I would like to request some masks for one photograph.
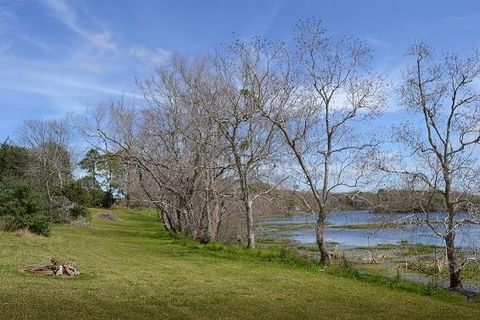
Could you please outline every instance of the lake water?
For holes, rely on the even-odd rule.
[[[364,211],[352,211],[335,213],[328,216],[325,237],[328,242],[333,242],[345,247],[374,246],[381,244],[397,244],[403,241],[413,244],[443,245],[442,239],[434,234],[428,226],[418,224],[416,216],[408,214],[381,214]],[[274,217],[261,222],[262,236],[267,237],[292,240],[302,244],[315,244],[315,236],[314,229],[316,216],[298,214],[286,217]],[[465,225],[457,228],[456,244],[460,247],[480,247],[480,226],[474,225]],[[380,226],[368,229],[342,228],[342,226],[355,225],[376,224]],[[436,213],[434,217],[440,219],[444,218],[446,214]],[[381,225],[386,223],[400,223],[395,227]]]

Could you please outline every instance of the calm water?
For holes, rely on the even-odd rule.
[[[434,235],[428,226],[417,225],[415,216],[406,214],[381,214],[362,211],[342,212],[330,215],[327,219],[328,224],[325,236],[327,241],[337,243],[341,246],[349,247],[368,246],[374,246],[380,244],[397,244],[403,241],[414,244],[426,244],[443,245],[441,238]],[[300,214],[287,217],[274,217],[262,222],[263,236],[292,240],[305,244],[315,243],[314,225],[316,220],[314,216]],[[457,245],[463,247],[480,246],[480,227],[475,225],[464,225],[457,230]],[[378,223],[380,227],[372,229],[357,229],[344,228],[340,226],[353,225],[371,224]],[[395,223],[409,223],[395,227],[382,227],[381,223]],[[443,218],[445,214],[437,213],[436,218]]]

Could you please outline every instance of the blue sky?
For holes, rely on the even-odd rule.
[[[218,1],[105,0],[0,0],[0,140],[13,136],[23,120],[35,118],[46,119],[60,117],[72,112],[79,113],[87,107],[123,94],[134,95],[134,79],[146,76],[173,52],[191,55],[198,55],[231,40],[258,35],[279,39],[289,38],[297,20],[312,17],[321,19],[331,34],[350,33],[368,42],[374,51],[376,69],[394,81],[405,61],[404,54],[410,43],[419,40],[427,41],[440,51],[454,51],[466,53],[480,45],[480,1],[394,1],[311,1],[305,0],[277,1],[269,0]],[[384,116],[385,122],[393,122],[399,116],[397,111]]]

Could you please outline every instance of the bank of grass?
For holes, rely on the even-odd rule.
[[[356,248],[362,250],[395,250],[400,251],[400,256],[414,256],[432,254],[442,252],[442,247],[434,245],[422,244],[413,244],[403,241],[398,244],[379,244],[373,247],[367,246],[363,246]]]
[[[155,213],[144,210],[114,210],[120,219],[116,221],[105,221],[94,218],[98,211],[93,212],[93,226],[86,228],[67,226],[55,227],[50,238],[0,233],[0,319],[390,319],[479,319],[480,306],[443,290],[427,290],[423,287],[402,281],[390,281],[380,277],[365,275],[347,268],[322,268],[306,258],[299,257],[289,250],[274,246],[260,250],[247,250],[240,247],[217,244],[200,245],[188,239],[168,235],[155,220]],[[76,263],[83,275],[75,279],[47,278],[24,273],[19,270],[23,266],[47,262],[51,256]]]

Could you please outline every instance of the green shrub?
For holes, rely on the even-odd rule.
[[[113,197],[111,192],[107,191],[105,192],[103,192],[103,196],[101,204],[102,207],[106,208],[110,208],[113,204]]]
[[[7,229],[12,231],[22,229],[26,229],[38,234],[48,236],[51,230],[51,219],[46,208],[45,201],[38,192],[34,188],[23,186],[2,185],[0,188],[0,216],[4,219]]]
[[[51,233],[52,222],[50,217],[44,214],[35,214],[30,216],[30,218],[28,222],[28,230],[36,234],[47,236]]]
[[[89,191],[85,188],[82,185],[79,181],[71,181],[65,185],[61,191],[61,194],[71,201],[79,205],[88,207],[91,203],[91,199]]]
[[[109,192],[103,191],[99,183],[93,178],[89,176],[86,176],[79,179],[75,182],[75,186],[71,186],[69,192],[68,196],[65,194],[69,199],[73,201],[81,204],[87,207],[110,207],[112,203],[111,202],[111,196]],[[74,193],[71,196],[70,193]],[[77,199],[78,201],[73,200]]]
[[[81,217],[85,218],[89,218],[90,214],[86,207],[85,206],[77,205],[71,210],[72,216],[72,218],[77,219]]]
[[[82,178],[75,181],[70,181],[61,191],[61,195],[73,203],[72,204],[69,209],[69,217],[75,219],[82,217],[89,219],[89,213],[87,209],[89,207],[95,207],[102,206],[105,196],[105,192],[100,189],[96,188],[90,189],[91,185],[87,179]]]

